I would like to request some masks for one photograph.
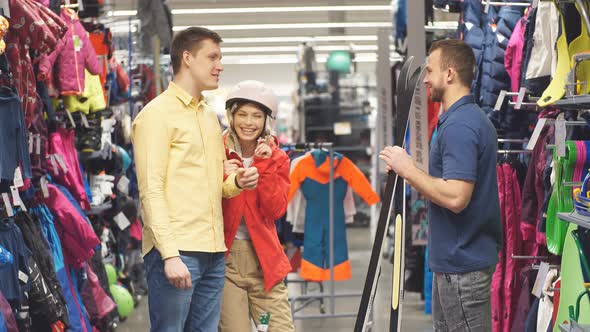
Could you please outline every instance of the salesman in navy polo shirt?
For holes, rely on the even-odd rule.
[[[444,112],[438,121],[438,132],[430,151],[429,175],[418,169],[406,151],[398,146],[384,148],[379,157],[386,162],[388,171],[393,170],[430,201],[428,213],[429,229],[428,235],[429,255],[429,266],[434,273],[433,290],[433,320],[435,331],[491,331],[490,286],[502,241],[501,224],[496,169],[497,135],[493,126],[470,93],[470,87],[474,78],[475,60],[473,52],[467,44],[458,40],[443,40],[434,43],[430,50],[424,82],[431,91],[431,97],[433,101],[442,103]]]

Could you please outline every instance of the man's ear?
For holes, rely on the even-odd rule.
[[[446,71],[446,77],[447,83],[451,83],[455,80],[456,76],[456,72],[452,67],[448,67]]]
[[[190,52],[186,51],[184,51],[182,55],[182,62],[188,66],[190,64],[192,55]]]

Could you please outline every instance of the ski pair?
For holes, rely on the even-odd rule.
[[[395,217],[394,264],[390,324],[389,331],[401,331],[401,299],[403,298],[404,266],[405,226],[402,216],[404,197],[404,179],[391,171],[388,175],[374,241],[368,270],[354,330],[356,332],[368,331],[369,315],[372,311],[381,270],[381,254],[388,227],[390,217],[393,210]],[[394,138],[394,144],[406,146],[405,138],[408,126],[408,121],[412,107],[412,102],[416,86],[423,70],[423,66],[412,71],[411,69],[414,57],[408,57],[401,69],[397,82],[396,92],[397,104]]]

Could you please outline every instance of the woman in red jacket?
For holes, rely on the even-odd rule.
[[[274,93],[262,83],[257,81],[244,81],[237,84],[229,93],[226,103],[227,113],[230,125],[223,136],[225,144],[227,159],[225,166],[226,176],[235,172],[241,172],[249,168],[256,168],[259,175],[257,188],[253,190],[246,190],[236,197],[223,200],[225,243],[229,250],[226,254],[226,279],[223,296],[220,332],[250,332],[251,320],[258,324],[262,315],[270,314],[269,332],[289,332],[294,330],[287,289],[283,281],[291,269],[290,263],[279,241],[274,222],[286,213],[289,184],[289,159],[285,152],[278,148],[276,138],[270,135],[270,120],[276,117],[278,101]]]

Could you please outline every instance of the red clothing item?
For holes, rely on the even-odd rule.
[[[22,100],[25,122],[28,128],[33,116],[36,102],[36,80],[33,68],[33,62],[30,56],[31,51],[43,54],[52,52],[57,46],[58,42],[64,35],[67,30],[65,22],[48,8],[37,2],[29,0],[9,0],[11,16],[9,21],[10,26],[5,38],[7,44],[6,53],[14,79],[14,84]]]
[[[228,249],[226,257],[233,243],[243,216],[263,272],[265,288],[268,293],[277,284],[282,281],[291,270],[291,265],[279,241],[275,225],[275,221],[285,214],[287,207],[287,196],[290,184],[289,177],[289,159],[285,152],[274,146],[271,157],[267,159],[255,158],[252,167],[258,168],[259,176],[257,188],[253,190],[245,190],[239,195],[230,199],[223,199],[223,207],[225,244]],[[236,153],[230,151],[226,146],[226,154],[228,158],[243,161]]]

